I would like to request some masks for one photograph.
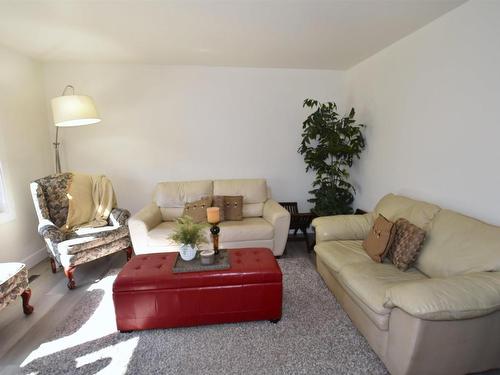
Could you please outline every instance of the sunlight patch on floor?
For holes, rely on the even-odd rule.
[[[115,276],[107,276],[97,283],[92,285],[87,289],[88,291],[99,290],[103,290],[104,294],[99,305],[94,312],[84,324],[74,333],[68,336],[57,339],[53,341],[42,344],[36,349],[25,359],[21,365],[22,368],[35,360],[55,353],[64,350],[80,345],[87,342],[92,341],[116,332],[116,327],[114,309],[112,297],[112,286]]]
[[[130,360],[137,345],[140,338],[136,337],[126,341],[107,347],[95,352],[76,358],[76,368],[79,368],[83,366],[97,361],[101,359],[111,358],[109,365],[95,374],[96,375],[115,374],[113,375],[125,374]]]

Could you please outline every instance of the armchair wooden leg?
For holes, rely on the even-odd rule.
[[[67,286],[70,290],[76,288],[76,284],[73,277],[73,274],[76,267],[75,266],[72,266],[68,267],[64,267],[64,270],[65,274],[69,281],[68,282]]]
[[[31,289],[27,288],[21,295],[23,303],[23,310],[24,314],[29,315],[33,312],[34,308],[29,303],[29,302],[31,295]]]
[[[127,259],[127,263],[131,258],[133,253],[133,248],[131,247],[127,247],[129,248],[125,249]]]
[[[52,272],[53,273],[55,274],[57,271],[57,264],[54,258],[51,257],[50,259],[50,263]]]

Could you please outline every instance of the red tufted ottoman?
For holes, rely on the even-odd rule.
[[[188,326],[258,320],[278,321],[281,317],[282,309],[282,273],[271,251],[264,248],[250,248],[246,249],[228,250],[231,268],[226,270],[183,273],[172,274],[172,268],[177,253],[160,253],[135,256],[127,263],[118,275],[113,285],[113,297],[115,308],[117,328],[121,331]]]

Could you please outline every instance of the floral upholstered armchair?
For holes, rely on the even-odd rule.
[[[73,173],[63,173],[49,176],[36,180],[30,184],[31,192],[39,222],[38,231],[45,241],[51,262],[52,272],[57,272],[58,265],[62,266],[68,279],[68,288],[73,290],[76,286],[73,275],[76,266],[111,254],[123,250],[127,252],[127,260],[133,255],[127,222],[130,214],[127,210],[116,208],[112,209],[106,226],[94,228],[81,228],[75,231],[62,230],[67,220],[69,201],[67,191],[72,179]]]

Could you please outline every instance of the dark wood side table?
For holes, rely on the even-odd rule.
[[[299,213],[298,211],[297,202],[279,202],[279,204],[289,211],[291,215],[290,227],[289,229],[294,231],[293,236],[289,236],[288,240],[298,240],[307,242],[306,243],[308,253],[312,251],[312,247],[309,241],[307,233],[307,229],[311,224],[312,220],[317,216],[312,213]],[[297,236],[298,231],[302,232],[302,236]]]

